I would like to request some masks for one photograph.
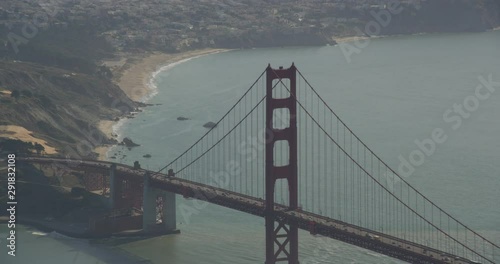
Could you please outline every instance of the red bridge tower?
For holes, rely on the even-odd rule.
[[[296,69],[293,63],[290,68],[286,69],[272,69],[270,65],[267,68],[266,75],[266,156],[265,174],[266,179],[265,195],[266,201],[266,264],[274,264],[282,261],[286,261],[290,264],[298,264],[298,228],[296,223],[291,223],[286,221],[275,214],[274,201],[275,188],[277,180],[287,180],[289,197],[289,208],[293,210],[297,209],[298,205],[297,132],[296,113],[297,108],[296,97]],[[288,141],[289,160],[287,165],[281,166],[275,166],[274,153],[275,143],[279,141]],[[289,127],[281,129],[274,128],[273,123],[273,114],[275,109],[282,109],[285,108],[289,110]],[[282,79],[289,79],[289,86],[290,96],[286,98],[273,98],[273,81],[282,82]]]

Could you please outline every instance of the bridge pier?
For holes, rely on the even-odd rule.
[[[176,228],[176,200],[175,193],[166,192],[158,189],[152,188],[149,183],[150,179],[150,175],[146,173],[144,180],[143,203],[143,231],[146,233],[180,233]]]
[[[121,182],[119,178],[116,174],[116,164],[111,164],[109,173],[110,179],[110,192],[109,203],[108,205],[111,210],[119,208],[119,202],[122,198],[122,193],[123,191]]]

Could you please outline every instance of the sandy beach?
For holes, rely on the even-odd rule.
[[[198,50],[174,54],[158,53],[153,53],[146,56],[123,71],[120,78],[117,82],[121,89],[126,93],[128,97],[135,101],[141,101],[150,91],[148,83],[153,73],[163,66],[186,59],[226,51],[222,49],[201,49],[203,50]]]
[[[205,55],[223,52],[228,50],[222,49],[202,49],[198,50],[172,54],[162,53],[154,52],[156,53],[125,55],[120,59],[113,61],[108,61],[103,63],[112,69],[114,75],[117,76],[114,81],[125,93],[131,99],[138,102],[144,102],[145,98],[152,92],[149,83],[154,73],[163,67],[186,59],[199,57]],[[98,128],[109,137],[114,137],[113,132],[113,128],[118,122],[107,120],[103,120],[98,123]],[[110,146],[97,146],[94,150],[99,156],[99,160],[104,160],[107,152]]]

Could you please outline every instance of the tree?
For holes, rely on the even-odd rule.
[[[38,99],[41,104],[44,108],[52,108],[54,106],[51,99],[49,97],[42,94],[40,94],[39,96],[38,94]]]
[[[35,143],[34,146],[34,150],[38,153],[36,154],[41,155],[41,153],[45,151],[45,148],[43,147],[44,146],[38,143]]]
[[[97,70],[97,75],[103,78],[110,79],[113,77],[112,71],[107,67],[105,66],[99,66]]]
[[[12,153],[24,155],[25,154],[30,154],[31,152],[34,148],[33,144],[30,142],[25,142],[20,140],[14,139],[3,139],[1,140],[0,141],[0,149],[7,153]]]
[[[11,94],[11,97],[15,99],[16,100],[18,100],[19,99],[21,94],[20,94],[19,90],[13,90]]]
[[[138,161],[135,161],[134,164],[134,169],[140,169],[141,167]]]

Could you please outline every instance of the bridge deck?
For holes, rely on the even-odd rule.
[[[479,263],[456,256],[422,245],[361,227],[300,210],[291,211],[285,206],[277,205],[275,209],[275,217],[282,219],[289,223],[296,223],[300,229],[311,231],[311,223],[314,223],[314,233],[341,241],[405,261],[412,263],[455,263],[459,264],[472,263]],[[266,215],[264,200],[214,187],[174,177],[168,177],[164,174],[148,171],[141,169],[137,170],[130,166],[117,164],[117,171],[121,177],[139,180],[143,179],[148,172],[151,176],[150,183],[153,187],[188,197],[206,201],[215,204],[261,217]],[[66,166],[70,169],[87,168],[108,172],[113,163],[101,161],[78,160],[29,157],[31,158],[18,158],[18,161],[25,161],[30,163],[45,164],[55,163]]]

